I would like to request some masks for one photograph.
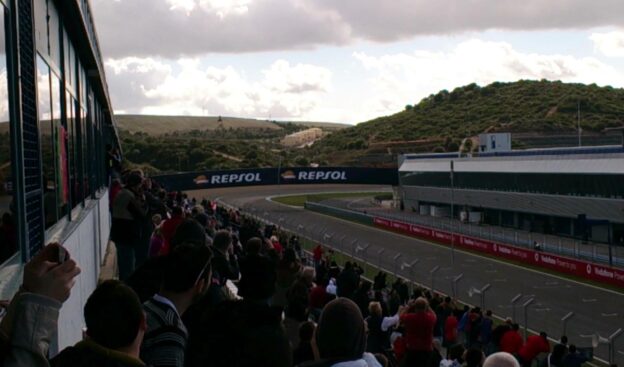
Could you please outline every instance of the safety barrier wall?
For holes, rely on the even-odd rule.
[[[332,216],[356,222],[367,225],[373,225],[373,217],[359,212],[342,209],[320,204],[315,203],[311,202],[306,202],[304,205],[305,209]]]

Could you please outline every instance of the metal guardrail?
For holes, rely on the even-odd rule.
[[[435,288],[435,292],[444,295],[450,295],[459,301],[472,307],[479,305],[486,307],[485,296],[486,291],[495,300],[498,290],[488,284],[476,286],[465,286],[463,291],[459,291],[459,281],[470,282],[470,279],[461,274],[452,274],[446,277],[440,276],[437,269],[422,269],[417,266],[419,260],[415,258],[405,259],[402,253],[390,251],[378,244],[372,243],[359,244],[347,234],[343,234],[317,224],[302,223],[293,218],[279,214],[259,211],[254,207],[241,208],[244,213],[262,223],[278,225],[281,229],[291,234],[295,234],[313,244],[320,244],[340,254],[350,261],[355,261],[364,265],[364,269],[380,270],[404,280],[407,284],[425,289]],[[530,327],[529,323],[534,324],[530,317],[540,311],[531,309],[528,300],[537,301],[533,296],[518,294],[507,308],[513,312],[513,319],[524,327],[527,332],[537,334],[536,326]],[[566,328],[566,322],[571,316],[567,313],[559,324],[539,326],[539,330],[545,330],[551,335],[556,335],[561,331],[560,327],[569,332]],[[602,356],[612,361],[619,362],[621,351],[616,350],[611,342],[610,350],[601,351]],[[365,215],[372,221],[373,216],[350,210],[340,209],[350,215]],[[581,341],[574,332],[573,335],[569,335],[570,342]],[[608,365],[608,360],[594,357],[597,361]],[[475,295],[479,296],[474,305],[469,301]],[[504,314],[494,315],[499,320],[504,321]],[[522,307],[522,314],[517,316],[516,307]],[[314,209],[318,209],[324,205],[314,203]],[[551,338],[551,342],[559,342]],[[590,362],[589,366],[597,366]],[[615,342],[615,337],[609,341]],[[333,212],[336,208],[330,207]],[[308,250],[307,257],[311,256]]]
[[[502,243],[530,249],[534,249],[534,242],[539,242],[542,252],[561,255],[571,258],[609,265],[608,244],[583,243],[579,240],[565,238],[541,234],[510,230],[506,228],[463,223],[459,221],[452,224],[450,218],[441,218],[412,215],[407,215],[401,212],[392,213],[377,211],[373,214],[360,210],[340,208],[320,203],[306,203],[306,209],[339,217],[344,219],[357,218],[359,223],[372,224],[373,218],[377,217],[394,220],[399,220],[407,223],[427,226],[432,228]],[[624,269],[624,247],[618,246],[612,246],[612,266]]]

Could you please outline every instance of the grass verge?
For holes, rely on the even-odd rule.
[[[303,207],[306,201],[315,202],[319,202],[330,199],[353,198],[375,197],[376,196],[389,194],[386,192],[344,192],[342,193],[333,193],[311,194],[302,195],[282,196],[273,197],[272,200],[282,204],[299,207]]]

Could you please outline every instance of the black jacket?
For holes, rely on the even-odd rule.
[[[125,354],[105,348],[91,341],[81,341],[74,346],[66,348],[60,354],[53,358],[50,362],[51,367],[135,367],[146,366],[144,363]]]
[[[218,278],[221,286],[225,285],[225,283],[228,279],[233,280],[238,280],[240,273],[239,269],[238,262],[234,256],[230,256],[229,261],[223,253],[213,247],[214,256],[211,263],[212,265],[213,277]]]

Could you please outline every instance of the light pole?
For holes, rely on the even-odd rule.
[[[454,162],[452,159],[450,162],[450,172],[451,194],[451,216],[450,214],[451,222],[451,261],[453,268],[455,264],[454,237],[455,239],[454,222]]]

